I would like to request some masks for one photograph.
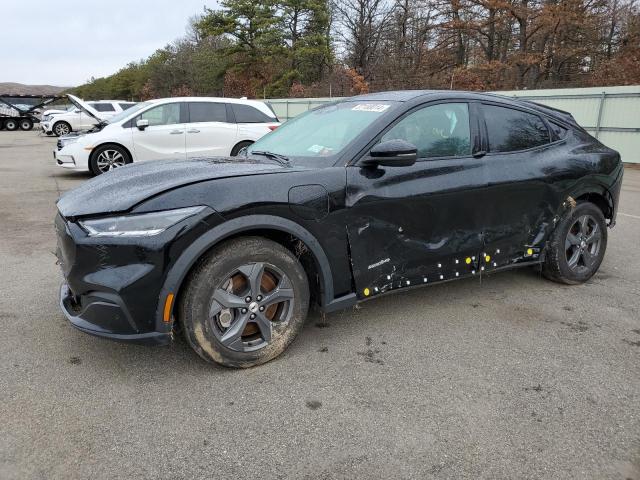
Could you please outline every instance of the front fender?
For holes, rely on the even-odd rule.
[[[334,294],[332,274],[328,259],[318,240],[307,229],[292,221],[281,217],[270,215],[248,215],[226,221],[211,229],[196,240],[183,252],[167,274],[160,293],[156,316],[157,331],[165,331],[172,326],[163,321],[165,304],[165,300],[170,293],[176,298],[188,273],[199,258],[211,248],[225,239],[240,232],[260,229],[275,230],[293,235],[303,241],[313,255],[320,279],[322,290],[321,300],[323,309],[329,311],[347,306],[355,301],[355,295],[352,302],[350,296],[334,299]],[[170,305],[170,313],[174,314],[175,302]]]

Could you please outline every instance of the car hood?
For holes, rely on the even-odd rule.
[[[58,211],[65,217],[74,217],[127,211],[144,200],[161,193],[181,186],[204,181],[238,176],[290,172],[304,170],[300,167],[287,167],[261,159],[241,157],[217,157],[186,160],[157,160],[130,164],[89,180],[78,187],[63,194],[57,202]]]
[[[79,109],[83,111],[88,115],[101,122],[104,118],[99,112],[81,99],[71,94],[67,94],[69,101]]]

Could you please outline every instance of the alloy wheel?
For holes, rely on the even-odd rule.
[[[118,167],[124,166],[126,162],[123,154],[117,150],[113,149],[108,149],[101,151],[97,158],[96,163],[99,170],[104,173]]]
[[[68,125],[64,123],[59,123],[55,125],[55,131],[56,135],[61,136],[66,135],[70,133],[70,129]]]
[[[213,292],[209,309],[209,320],[216,338],[227,348],[240,352],[254,351],[264,347],[276,339],[291,317],[293,311],[294,293],[291,281],[279,268],[267,263],[251,263],[239,267],[230,274],[225,279]]]
[[[590,271],[595,267],[597,263],[602,241],[602,233],[599,225],[595,218],[590,215],[582,215],[576,219],[569,229],[565,242],[565,251],[567,263],[570,269],[576,271]]]

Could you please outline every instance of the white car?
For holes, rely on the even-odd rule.
[[[63,168],[90,172],[97,175],[132,162],[171,158],[178,159],[218,156],[235,156],[244,148],[279,126],[279,121],[275,113],[264,102],[241,99],[202,97],[183,97],[151,100],[138,104],[100,124],[93,133],[66,136],[60,138],[53,157],[58,165]],[[72,100],[89,112],[90,107],[77,99]]]
[[[55,113],[47,115],[43,115],[40,125],[44,133],[49,135],[53,133],[57,136],[67,135],[72,132],[87,130],[93,128],[101,122],[110,118],[134,106],[137,103],[120,100],[104,100],[85,102],[72,95],[67,95],[69,99],[75,106],[62,113]],[[82,103],[90,109],[89,113],[83,108],[78,105]]]

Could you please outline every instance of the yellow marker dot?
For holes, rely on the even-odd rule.
[[[467,265],[471,264],[472,259],[469,257],[468,256],[465,260],[465,261]]]
[[[528,248],[526,253],[530,256],[531,255],[533,255],[533,250],[530,248]]]
[[[370,295],[370,291],[369,288],[365,288],[363,293],[364,293],[365,296],[369,296]]]
[[[488,255],[485,256],[485,261],[488,262],[491,260],[491,257]]]

